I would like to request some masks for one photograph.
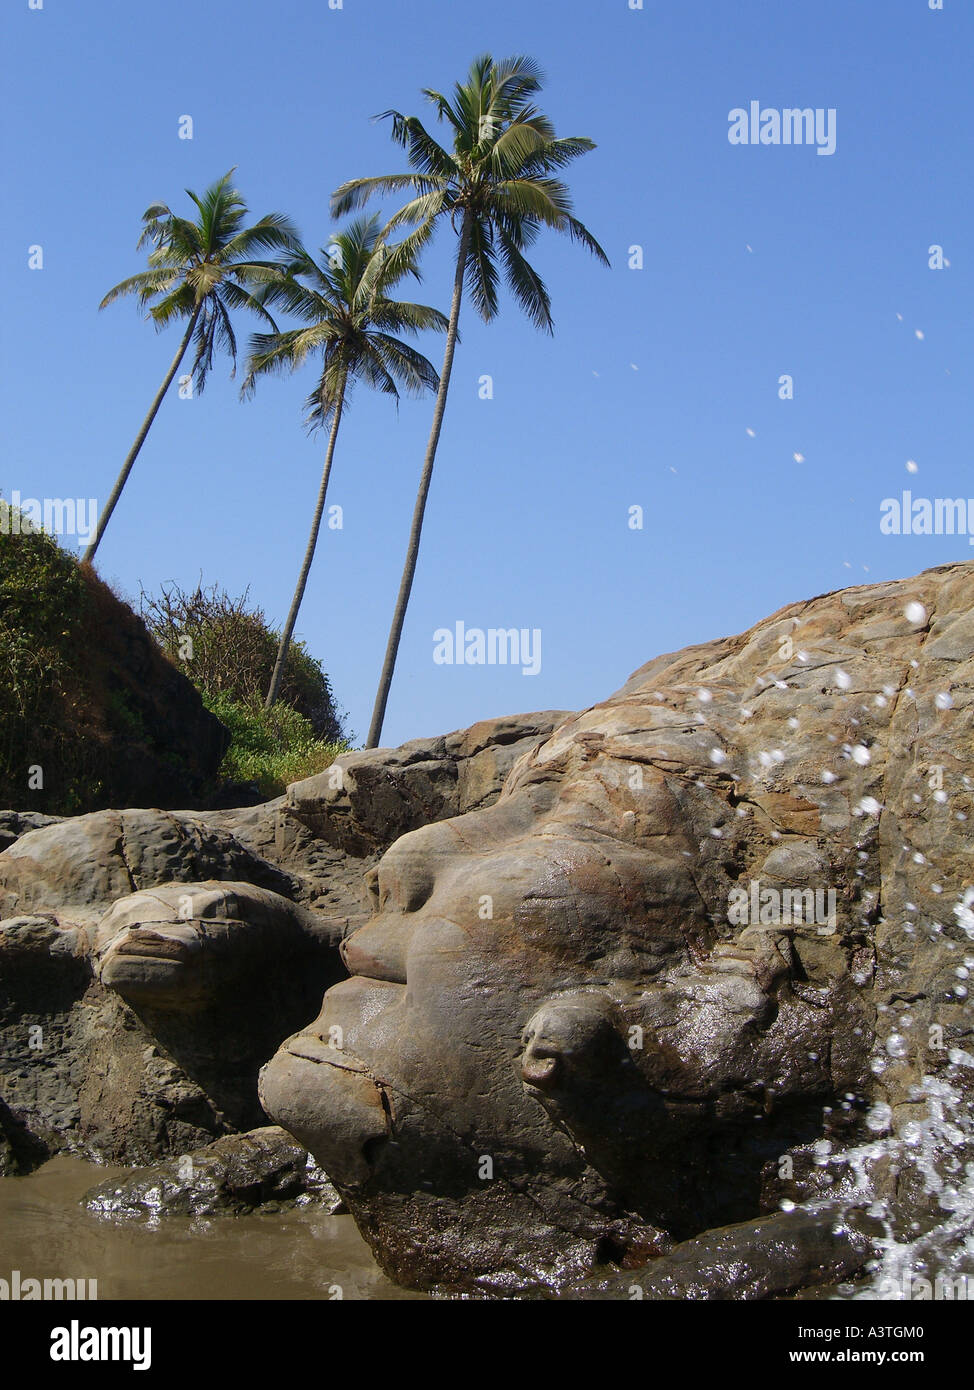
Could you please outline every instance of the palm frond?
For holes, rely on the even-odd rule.
[[[392,123],[392,139],[408,151],[410,164],[425,175],[438,178],[449,178],[456,173],[455,161],[429,133],[416,117],[408,117],[397,111],[387,111],[378,119],[390,119]]]
[[[528,156],[521,168],[520,175],[529,177],[539,174],[545,174],[565,167],[583,154],[598,148],[593,140],[582,137],[568,137],[548,140],[535,152]]]
[[[522,255],[510,236],[498,228],[498,239],[505,268],[507,284],[523,311],[536,327],[549,333],[553,332],[550,297],[541,278]]]
[[[472,226],[465,275],[472,299],[482,319],[487,323],[495,318],[499,310],[498,294],[499,280],[494,251],[492,229],[489,222],[475,220]]]
[[[272,316],[264,306],[262,293],[255,294],[226,277],[222,283],[217,297],[223,309],[249,309],[269,324],[272,330],[277,331],[277,326]]]
[[[170,268],[143,271],[124,280],[107,292],[100,303],[98,308],[103,309],[120,298],[130,294],[137,294],[143,307],[154,295],[170,289],[179,278],[179,272]]]
[[[391,335],[380,333],[369,334],[369,345],[379,356],[386,371],[412,396],[422,396],[427,390],[435,393],[439,385],[439,376],[435,368],[426,357],[410,345],[402,342]]]
[[[435,190],[436,181],[418,174],[408,173],[357,179],[346,182],[331,196],[331,215],[337,218],[365,205],[372,197],[387,193],[396,193],[409,190],[415,193],[425,193]]]
[[[429,306],[408,302],[389,300],[379,300],[372,308],[369,316],[371,323],[377,327],[390,332],[404,332],[417,333],[425,331],[445,332],[449,325],[449,318],[438,310]]]
[[[222,245],[219,258],[224,264],[235,260],[248,261],[254,258],[254,252],[271,250],[280,251],[291,251],[300,243],[297,230],[291,220],[282,214],[274,212],[266,215],[253,225],[238,232]]]

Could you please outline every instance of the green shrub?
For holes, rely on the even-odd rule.
[[[133,611],[88,568],[0,498],[0,807],[70,815],[111,806],[190,804],[209,798],[226,743],[226,732],[204,712],[198,692],[179,677]]]
[[[141,616],[171,661],[207,696],[225,696],[233,703],[249,709],[262,703],[269,686],[278,648],[279,634],[270,627],[261,608],[247,609],[248,591],[236,599],[215,586],[190,593],[174,583],[163,587],[157,597],[141,592]],[[342,717],[335,705],[328,677],[301,642],[291,642],[286,660],[278,701],[295,709],[310,722],[314,735],[328,743],[343,741]]]
[[[309,719],[288,705],[279,702],[269,711],[257,702],[247,704],[233,699],[224,692],[203,694],[205,706],[219,718],[232,736],[221,770],[221,776],[232,782],[255,782],[263,795],[269,798],[282,794],[288,784],[322,771],[350,747],[346,739],[326,740],[317,737]]]

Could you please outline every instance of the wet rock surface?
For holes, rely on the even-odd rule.
[[[22,1121],[0,1099],[0,1177],[18,1176],[31,1171],[50,1156],[48,1148],[38,1137],[30,1132]]]
[[[264,1107],[324,1163],[388,1274],[404,1283],[502,1291],[571,1284],[599,1266],[646,1264],[705,1232],[773,1212],[784,1173],[799,1204],[835,1189],[852,1208],[868,1204],[884,1226],[882,1259],[944,1219],[970,1227],[971,1020],[966,981],[974,964],[974,897],[970,872],[974,686],[974,566],[966,564],[792,604],[740,636],[702,644],[648,663],[611,699],[565,721],[517,761],[496,804],[404,834],[384,855],[370,881],[373,915],[341,948],[351,977],[329,990],[317,1020],[285,1043],[261,1076]],[[791,1289],[812,1277],[808,1249],[794,1248]],[[801,1155],[811,1153],[822,1176],[803,1183]]]
[[[259,1207],[267,1211],[281,1210],[291,1205],[316,1205],[332,1215],[344,1210],[339,1195],[308,1153],[279,1127],[269,1126],[219,1139],[207,1146],[141,1170],[120,1181],[113,1179],[94,1187],[82,1199],[82,1204],[96,1215],[118,1219],[153,1221],[168,1217],[199,1217],[247,1212]]]
[[[819,1209],[781,1212],[753,1221],[710,1231],[674,1247],[670,1252],[635,1270],[597,1275],[583,1281],[567,1296],[578,1299],[681,1300],[708,1301],[728,1299],[751,1300],[789,1297],[801,1291],[828,1290],[840,1281],[861,1277],[875,1252],[880,1223],[866,1219],[866,1230],[850,1227],[841,1207]]]

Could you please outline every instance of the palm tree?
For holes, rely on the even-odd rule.
[[[277,699],[290,643],[316,548],[338,433],[352,383],[357,379],[399,400],[399,386],[414,396],[438,386],[436,369],[422,354],[395,335],[400,333],[447,329],[447,319],[435,308],[388,298],[388,292],[409,273],[418,279],[414,253],[389,247],[379,230],[379,217],[360,218],[334,237],[317,262],[302,248],[290,262],[279,280],[268,282],[261,292],[261,303],[274,303],[304,321],[302,328],[252,336],[244,394],[253,392],[258,375],[295,370],[314,352],[322,354],[323,366],[318,382],[306,403],[308,426],[313,429],[331,425],[324,465],[307,548],[280,643],[264,707],[270,709]]]
[[[465,83],[456,83],[452,100],[431,89],[423,92],[449,127],[453,147],[449,151],[434,140],[417,118],[389,110],[392,138],[407,151],[413,172],[349,181],[333,194],[332,213],[340,216],[378,194],[409,192],[412,198],[392,217],[385,231],[404,225],[415,228],[401,244],[403,254],[413,254],[429,240],[438,222],[448,216],[458,241],[450,318],[433,420],[413,516],[407,554],[366,747],[378,746],[419,550],[423,519],[451,376],[463,291],[466,284],[482,318],[488,322],[498,314],[499,257],[507,284],[522,309],[539,329],[553,331],[549,295],[540,277],[523,255],[544,226],[565,233],[609,265],[603,249],[573,214],[569,188],[554,174],[595,145],[586,138],[556,138],[551,122],[531,102],[543,81],[532,60],[521,56],[495,62],[489,54],[475,59]]]
[[[230,185],[233,169],[199,196],[186,189],[199,214],[194,222],[177,216],[163,203],[151,205],[143,215],[143,230],[136,249],[154,245],[148,257],[148,269],[121,282],[106,294],[99,307],[103,308],[125,295],[134,293],[159,331],[178,318],[188,322],[176,353],[122,467],[82,561],[90,564],[149,430],[195,334],[194,383],[198,392],[203,391],[217,345],[226,349],[235,364],[237,347],[229,313],[245,306],[275,324],[248,287],[278,272],[274,262],[253,259],[256,252],[289,250],[299,243],[292,223],[278,212],[265,215],[250,227],[242,225],[248,210],[240,192]]]

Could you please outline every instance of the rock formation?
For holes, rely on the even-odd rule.
[[[217,1137],[266,1122],[257,1098],[257,1072],[286,1036],[315,1016],[324,989],[346,974],[338,951],[343,937],[368,918],[363,876],[398,833],[398,827],[496,799],[511,761],[552,729],[556,717],[536,715],[485,723],[472,730],[370,755],[345,755],[352,766],[369,765],[391,812],[385,830],[364,806],[352,774],[343,790],[340,768],[292,788],[291,801],[222,812],[104,811],[67,819],[0,813],[0,1026],[0,1173],[21,1172],[63,1149],[119,1163],[149,1163],[172,1154],[184,1156]],[[318,840],[300,819],[306,800],[321,801],[324,779],[336,822],[355,827],[353,835]],[[434,766],[444,792],[434,803],[423,790]]]
[[[170,1216],[208,1217],[213,1215],[246,1213],[260,1207],[267,1211],[311,1203],[333,1214],[343,1209],[341,1201],[324,1172],[316,1166],[306,1151],[279,1127],[266,1126],[247,1133],[228,1135],[199,1150],[144,1169],[121,1181],[113,1178],[96,1186],[85,1195],[82,1205],[97,1215],[126,1220],[134,1219],[155,1222]]]
[[[327,1171],[387,1274],[404,1284],[480,1293],[590,1297],[768,1297],[896,1271],[900,1260],[965,1259],[974,1211],[970,1105],[974,1061],[967,982],[974,967],[974,883],[971,868],[974,563],[794,603],[744,633],[650,661],[607,701],[581,713],[525,715],[393,749],[350,754],[269,806],[203,813],[109,812],[40,825],[0,818],[10,844],[0,858],[0,1171],[21,1171],[58,1146],[136,1164],[188,1153],[228,1133],[276,1121]]]
[[[949,565],[909,580],[856,588],[788,606],[747,633],[653,660],[605,703],[563,721],[549,739],[517,760],[497,804],[404,834],[384,855],[370,881],[373,915],[342,947],[350,978],[327,992],[318,1020],[289,1039],[261,1076],[264,1109],[316,1155],[340,1190],[386,1272],[403,1283],[511,1291],[587,1277],[598,1265],[637,1266],[705,1230],[772,1212],[779,1202],[867,1201],[884,1222],[889,1249],[917,1222],[962,1221],[972,1067],[966,978],[974,964],[971,864],[974,565]]]

